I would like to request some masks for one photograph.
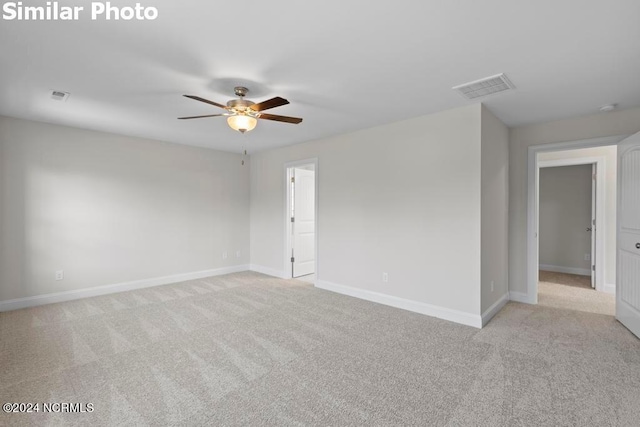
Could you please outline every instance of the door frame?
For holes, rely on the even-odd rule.
[[[528,156],[527,179],[527,279],[527,294],[522,298],[518,298],[518,301],[533,304],[538,304],[538,273],[539,261],[538,257],[539,251],[537,234],[538,230],[537,205],[538,163],[537,154],[543,152],[572,150],[570,149],[592,148],[605,146],[616,145],[629,135],[621,135],[606,137],[533,145],[529,146],[527,152]]]
[[[593,157],[586,157],[541,161],[537,160],[536,187],[536,200],[535,219],[539,236],[539,198],[540,194],[539,187],[539,170],[545,168],[582,165],[591,165],[595,164],[597,169],[596,182],[596,192],[595,196],[596,200],[595,208],[596,222],[594,232],[596,243],[595,254],[591,254],[592,258],[595,256],[595,265],[592,260],[592,265],[596,266],[595,275],[595,287],[597,291],[604,291],[605,287],[605,260],[606,218],[606,189],[605,185],[606,171],[606,158],[603,156],[595,156]],[[536,281],[535,286],[535,292],[538,293],[538,284]],[[539,248],[536,256],[539,264]]]
[[[291,178],[291,169],[297,167],[314,165],[314,183],[315,189],[314,212],[315,220],[314,225],[315,277],[314,286],[318,283],[319,275],[319,233],[318,219],[319,205],[319,181],[318,158],[314,158],[304,159],[285,163],[284,168],[284,223],[284,239],[285,245],[284,249],[283,270],[285,279],[292,279],[291,256],[292,245],[291,236],[291,221],[289,217],[291,201],[291,188],[290,184]]]

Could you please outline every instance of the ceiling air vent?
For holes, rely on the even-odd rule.
[[[499,75],[492,76],[453,87],[452,89],[458,91],[461,95],[470,100],[490,95],[496,93],[515,89],[515,87],[504,74],[497,74]]]
[[[69,98],[70,94],[71,93],[59,91],[54,90],[52,91],[51,92],[51,98],[58,101],[65,101]]]

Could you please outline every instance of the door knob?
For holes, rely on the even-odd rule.
[[[637,248],[635,249],[640,249],[640,243],[636,243],[635,247]]]

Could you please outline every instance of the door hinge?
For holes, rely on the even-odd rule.
[[[293,217],[291,217],[291,222],[294,223],[295,222],[295,218]]]
[[[596,270],[596,266],[594,265],[592,265],[592,270],[595,271]]]
[[[593,180],[596,180],[597,178],[597,174],[593,174],[592,177]]]
[[[295,177],[291,177],[291,183],[295,183]]]
[[[295,258],[293,257],[291,257],[291,261],[292,263],[295,262]]]

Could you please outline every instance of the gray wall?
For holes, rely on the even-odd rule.
[[[481,214],[480,104],[465,107],[312,142],[256,153],[251,157],[251,265],[277,273],[284,270],[284,178],[286,162],[317,157],[319,195],[318,280],[480,315],[480,252]],[[382,283],[382,272],[389,272],[389,283]]]
[[[637,133],[640,129],[640,107],[608,113],[601,113],[588,116],[514,128],[510,129],[509,172],[509,281],[510,291],[527,294],[527,151],[529,146],[535,145]]]
[[[199,271],[249,263],[249,167],[240,165],[239,155],[198,148],[158,142],[4,117],[0,117],[0,301],[4,300]],[[65,279],[54,281],[55,270],[65,270]],[[229,257],[223,261],[222,251],[228,251]],[[237,250],[241,250],[241,258],[234,257]]]
[[[246,167],[241,167],[239,155],[9,118],[0,118],[0,301],[10,299],[248,264],[277,273],[284,271],[284,163],[316,156],[319,160],[319,252],[318,279],[477,316],[505,293],[506,279],[507,128],[489,111],[478,104],[322,140],[256,153]],[[55,270],[65,270],[65,280],[54,281]],[[389,283],[382,283],[382,271],[389,273]],[[222,260],[222,251],[228,251],[229,259]],[[495,281],[494,291],[489,290],[489,281]],[[235,250],[240,250],[243,256],[235,258]]]
[[[591,233],[586,230],[591,226],[592,200],[592,165],[578,165],[576,166],[550,167],[541,169],[539,179],[539,264],[568,269],[581,269],[590,274],[591,262],[584,259],[584,254],[591,254]]]
[[[481,159],[482,163],[481,180],[482,197],[481,204],[482,225],[481,238],[481,263],[482,267],[481,306],[483,313],[508,292],[508,164],[509,160],[508,151],[508,128],[487,109],[483,106],[482,110],[481,133],[482,148]],[[491,281],[494,283],[492,291]]]

